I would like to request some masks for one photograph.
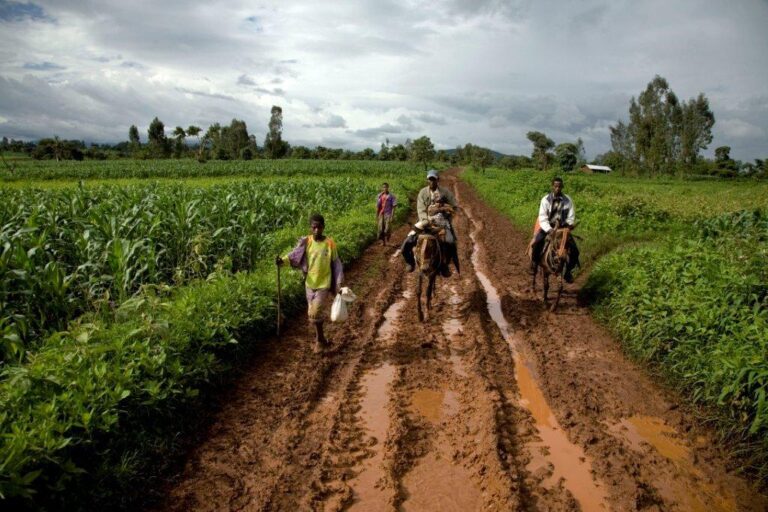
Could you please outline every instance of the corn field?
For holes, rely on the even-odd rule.
[[[245,176],[348,176],[353,177],[413,174],[413,165],[408,162],[311,160],[288,160],[210,161],[203,164],[192,160],[124,160],[102,161],[40,161],[30,160],[15,163],[15,172],[10,172],[4,168],[0,168],[0,181],[10,182],[36,180],[105,179],[136,178],[142,179],[163,178],[179,178]]]
[[[195,189],[184,184],[152,183],[122,187],[110,186],[4,190],[0,204],[0,279],[2,294],[0,325],[0,360],[20,359],[34,339],[48,332],[65,329],[69,320],[89,311],[109,312],[145,285],[177,285],[218,272],[235,272],[251,269],[256,261],[274,252],[272,232],[304,223],[311,212],[331,214],[374,200],[378,181],[345,178],[305,178],[300,180],[240,181]]]

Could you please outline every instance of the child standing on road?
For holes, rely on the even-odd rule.
[[[343,268],[336,245],[332,238],[323,235],[325,225],[323,215],[315,214],[310,217],[310,224],[311,234],[301,238],[294,249],[284,258],[276,257],[276,265],[281,266],[286,258],[293,268],[301,269],[304,273],[309,322],[315,326],[316,336],[314,347],[315,353],[320,353],[330,345],[323,332],[323,325],[325,317],[324,307],[330,295],[339,292],[343,278]]]
[[[377,211],[378,237],[386,247],[391,235],[391,221],[397,204],[395,196],[389,192],[389,184],[385,182],[382,186],[382,190],[377,199]]]

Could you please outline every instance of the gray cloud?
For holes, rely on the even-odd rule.
[[[315,127],[330,128],[346,128],[347,124],[346,120],[341,116],[332,114],[323,122],[314,124]]]
[[[65,67],[51,62],[47,62],[35,63],[25,63],[22,68],[35,71],[54,71],[67,69]]]
[[[285,140],[338,145],[352,149],[378,145],[386,137],[402,139],[428,134],[439,149],[472,142],[506,153],[531,153],[526,131],[541,130],[558,142],[583,138],[590,156],[610,148],[609,125],[627,117],[628,103],[657,73],[667,78],[680,99],[706,93],[717,119],[711,148],[729,144],[736,159],[765,157],[768,134],[768,67],[759,65],[768,53],[768,2],[748,0],[731,5],[694,0],[641,2],[590,0],[574,3],[521,0],[441,0],[417,3],[383,0],[331,3],[225,0],[212,4],[171,1],[142,5],[111,0],[37,0],[25,3],[0,0],[0,135],[35,138],[53,135],[102,141],[124,140],[129,124],[146,124],[156,115],[169,125],[207,124],[235,117],[264,128],[273,103],[283,106]]]
[[[435,115],[428,113],[423,113],[415,115],[414,114],[414,118],[425,123],[437,125],[443,125],[443,126],[447,124],[445,117],[439,115]]]
[[[53,21],[39,5],[29,2],[25,3],[5,0],[0,0],[0,21],[18,22],[26,19],[35,20],[40,20]]]
[[[256,82],[250,77],[244,74],[243,74],[238,77],[237,83],[238,85],[255,86]]]

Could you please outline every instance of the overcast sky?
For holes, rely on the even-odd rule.
[[[29,139],[51,136],[109,142],[126,141],[129,126],[136,123],[144,141],[149,121],[158,115],[168,129],[195,124],[205,129],[212,123],[243,119],[262,144],[272,104],[284,110],[284,139],[294,144],[377,149],[387,137],[393,144],[427,134],[440,149],[471,142],[505,153],[530,154],[531,146],[524,134],[540,129],[558,143],[583,138],[589,157],[610,149],[609,125],[627,117],[629,99],[639,94],[656,73],[666,78],[679,97],[685,100],[704,91],[716,116],[713,147],[730,144],[735,159],[768,158],[768,0],[708,1],[683,0],[539,1],[452,0],[438,1],[191,1],[39,0],[29,3],[0,0],[0,136]]]

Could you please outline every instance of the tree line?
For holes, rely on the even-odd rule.
[[[620,120],[610,128],[612,150],[596,158],[600,162],[624,173],[642,176],[682,176],[692,174],[732,177],[742,175],[768,176],[768,159],[756,159],[754,163],[736,161],[730,157],[731,147],[723,145],[714,149],[714,159],[706,159],[701,154],[713,141],[712,129],[715,123],[715,116],[704,93],[682,102],[671,88],[666,78],[656,75],[638,97],[631,98],[627,122]]]

